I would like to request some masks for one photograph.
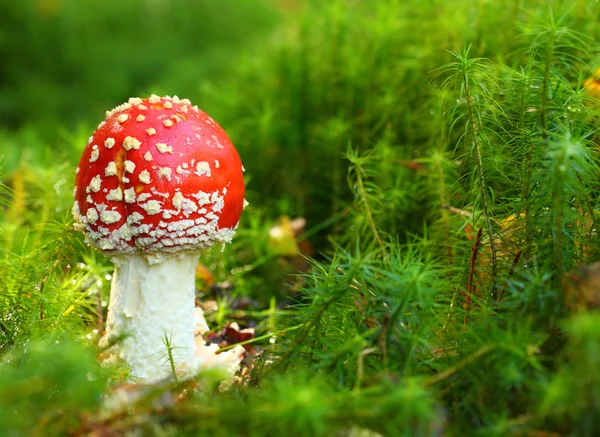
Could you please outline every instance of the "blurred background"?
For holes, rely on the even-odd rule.
[[[2,60],[0,110],[3,128],[13,130],[34,124],[45,134],[51,135],[61,128],[73,129],[79,124],[95,122],[103,117],[103,111],[134,95],[143,95],[153,91],[167,91],[171,94],[186,94],[197,98],[202,84],[215,79],[235,67],[244,53],[253,49],[256,41],[266,37],[276,20],[277,8],[267,0],[235,0],[220,2],[205,0],[84,0],[27,0],[20,2],[0,1],[0,56]]]

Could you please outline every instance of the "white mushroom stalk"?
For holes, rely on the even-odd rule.
[[[115,270],[112,282],[107,322],[107,337],[125,335],[121,348],[121,356],[129,362],[132,376],[148,381],[158,380],[169,376],[173,370],[180,373],[191,373],[202,364],[195,359],[194,328],[196,324],[194,300],[195,288],[194,283],[196,266],[198,258],[197,254],[185,253],[164,258],[150,259],[141,255],[114,256]]]
[[[187,100],[153,95],[148,99],[135,98],[107,113],[107,117],[90,138],[77,170],[73,212],[77,229],[85,233],[87,242],[111,257],[115,265],[107,322],[106,340],[125,337],[117,346],[119,356],[129,364],[134,379],[152,382],[171,376],[192,376],[203,368],[218,366],[235,373],[240,361],[240,348],[216,355],[216,346],[206,346],[196,334],[208,330],[201,311],[195,307],[195,272],[200,252],[215,243],[225,244],[231,241],[245,202],[241,160],[226,134],[211,118]]]
[[[185,252],[163,257],[133,255],[112,257],[115,268],[112,282],[106,336],[109,341],[111,337],[126,335],[120,345],[120,356],[129,362],[132,377],[150,382],[174,376],[184,377],[193,375],[204,369],[220,365],[230,371],[235,371],[240,360],[240,349],[236,348],[220,354],[216,359],[214,347],[206,346],[202,340],[196,341],[195,333],[209,331],[201,309],[195,307],[195,270],[198,263],[198,254]]]

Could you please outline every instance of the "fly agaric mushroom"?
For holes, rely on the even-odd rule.
[[[112,258],[115,265],[108,310],[106,338],[126,334],[120,346],[120,355],[131,366],[131,376],[147,381],[156,381],[169,375],[170,369],[165,342],[167,336],[178,373],[192,373],[202,367],[203,355],[214,353],[214,349],[197,350],[194,340],[195,324],[206,324],[200,312],[201,321],[195,308],[195,271],[200,251],[216,243],[229,243],[235,232],[245,201],[242,164],[239,156],[224,130],[189,100],[152,95],[149,99],[133,98],[109,112],[89,140],[77,169],[73,211],[77,229],[84,232],[88,243]],[[205,357],[204,361],[238,359],[225,353],[215,357]]]

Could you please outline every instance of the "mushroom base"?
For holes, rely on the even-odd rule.
[[[181,375],[189,375],[195,373],[203,367],[207,350],[196,350],[194,332],[197,325],[206,325],[201,312],[195,310],[195,270],[200,255],[188,252],[161,257],[136,255],[116,256],[112,258],[115,265],[108,311],[106,336],[109,340],[116,336],[125,336],[119,344],[119,355],[131,366],[131,378],[152,382],[172,376],[173,370],[169,355],[171,356],[176,372]],[[198,345],[198,349],[208,349],[201,340]]]

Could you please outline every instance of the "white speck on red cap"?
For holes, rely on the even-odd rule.
[[[117,174],[117,169],[116,164],[113,160],[112,162],[111,160],[105,169],[105,175],[108,176],[113,176]]]
[[[156,145],[155,145],[157,150],[162,153],[168,153],[173,154],[173,147],[168,145],[165,143],[156,143]]]
[[[130,103],[126,102],[122,104],[121,104],[109,111],[106,111],[106,116],[107,118],[119,112],[121,112],[131,108],[132,106]]]
[[[170,119],[167,119],[163,120],[163,125],[166,127],[172,127],[173,125],[173,121]]]
[[[151,182],[151,180],[149,172],[147,170],[143,170],[138,176],[140,182],[144,183],[145,184],[150,184]]]
[[[129,97],[128,103],[131,105],[139,105],[143,103],[143,101],[141,98],[137,97],[131,97],[130,99]]]
[[[129,115],[127,114],[119,114],[119,116],[117,118],[117,122],[120,123],[124,123],[129,117]]]
[[[92,178],[89,185],[89,189],[93,192],[96,192],[100,191],[101,185],[101,177],[98,175],[96,175],[96,176]]]
[[[108,224],[116,223],[117,222],[121,219],[121,215],[119,212],[115,211],[107,210],[109,211],[105,210],[100,213],[100,219],[103,223]]]
[[[104,143],[105,147],[109,149],[110,149],[115,145],[115,141],[114,138],[107,138]]]
[[[124,161],[124,167],[126,172],[133,173],[135,169],[136,166],[135,163],[129,160],[125,160],[127,161]]]
[[[156,134],[156,130],[155,129],[151,127],[151,128],[146,129],[146,133],[150,136],[154,135]]]
[[[159,201],[153,200],[151,200],[146,203],[139,205],[150,215],[155,215],[161,212],[161,205]]]
[[[136,119],[137,122],[142,122],[144,121],[146,117],[144,115],[140,114],[139,114]]]
[[[178,165],[176,168],[176,173],[180,175],[187,176],[188,176],[192,173],[188,170],[184,169],[183,165]],[[187,168],[187,165],[186,166]]]
[[[125,150],[138,149],[139,149],[141,145],[141,141],[133,137],[129,136],[128,136],[124,139],[123,143],[123,147]]]
[[[149,162],[152,161],[153,158],[152,155],[148,150],[144,155],[144,159]]]
[[[97,210],[93,207],[91,207],[87,210],[86,215],[86,216],[89,222],[94,223],[98,220],[99,216]]]
[[[196,166],[196,170],[197,171],[193,172],[199,176],[206,175],[207,177],[211,177],[211,171],[209,163],[206,161],[199,161]]]
[[[99,152],[97,144],[92,146],[92,151],[90,155],[90,162],[96,162],[99,157]]]
[[[178,210],[180,210],[182,206],[182,203],[184,198],[181,192],[176,192],[174,196],[173,195],[172,203],[174,207]]]
[[[133,203],[136,201],[136,197],[134,188],[129,188],[124,191],[124,198],[126,203]]]
[[[162,193],[157,190],[155,186],[151,187],[151,191],[154,195],[158,196],[163,197],[166,199],[167,199],[171,196],[170,195],[167,191],[167,193]]]
[[[220,142],[218,138],[214,135],[212,135],[212,138],[215,142],[218,148],[223,149],[221,148],[225,148],[224,147]]]
[[[158,172],[158,177],[159,179],[162,177],[166,178],[169,182],[171,180],[172,170],[171,168],[167,167],[159,167]]]
[[[224,205],[224,197],[219,194],[218,191],[214,191],[211,196],[212,210],[216,212],[220,212],[222,209]]]
[[[209,194],[202,191],[200,191],[195,194],[192,196],[198,199],[198,205],[201,207],[209,203],[210,203],[210,198]]]
[[[123,193],[121,188],[117,187],[118,188],[110,190],[106,198],[107,200],[118,201],[122,201],[123,199]]]
[[[138,224],[142,222],[144,218],[144,216],[138,212],[136,211],[134,212],[128,216],[127,221],[127,223],[132,224]]]

